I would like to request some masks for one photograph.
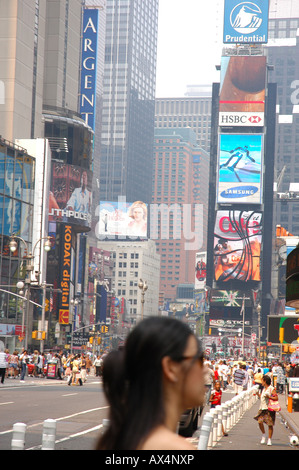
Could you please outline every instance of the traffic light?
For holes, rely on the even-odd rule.
[[[279,331],[279,339],[280,343],[283,343],[284,339],[284,328],[280,328]]]
[[[107,333],[108,331],[108,326],[102,325],[101,328],[101,332],[103,333]]]
[[[39,331],[36,330],[32,331],[32,339],[37,339],[38,332]]]
[[[89,339],[89,343],[92,344],[93,344],[93,339],[95,338],[91,337]]]

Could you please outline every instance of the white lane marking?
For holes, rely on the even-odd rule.
[[[1,405],[14,404],[14,402],[2,402],[4,403],[0,403],[0,407]]]
[[[69,419],[74,417],[92,412],[110,408],[108,407],[110,406],[104,406],[102,407],[95,408],[88,410],[87,410],[72,414],[72,415],[65,416],[55,419],[56,422],[61,421],[65,419]],[[27,426],[27,429],[32,428],[43,425],[43,422],[38,422],[40,423],[37,423]],[[9,433],[13,432],[13,429],[9,429],[9,430],[1,432],[0,431],[0,435],[8,434]]]
[[[61,443],[69,440],[89,433],[90,432],[97,431],[102,428],[103,424],[99,425],[81,432],[70,435],[55,441],[55,444]],[[41,448],[42,446],[43,445],[39,445],[25,450],[36,450]]]

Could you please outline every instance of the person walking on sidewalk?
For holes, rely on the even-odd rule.
[[[239,368],[235,370],[233,377],[235,394],[237,395],[243,391],[243,386],[246,376],[246,375],[241,363],[239,363]]]
[[[221,403],[222,393],[220,381],[216,381],[215,384],[214,390],[211,393],[210,400],[210,405],[211,409],[214,408],[219,405],[220,407]],[[227,436],[229,435],[225,432],[223,424],[222,425],[222,430],[223,436]]]
[[[268,425],[268,439],[267,444],[268,446],[272,445],[272,441],[273,431],[275,423],[276,411],[268,411],[268,407],[270,396],[273,401],[277,401],[278,397],[274,387],[271,384],[271,379],[269,375],[264,375],[262,381],[263,389],[261,394],[260,403],[260,408],[257,415],[253,418],[258,422],[262,434],[261,445],[266,443],[265,429],[264,424]]]
[[[0,353],[0,372],[1,384],[4,384],[4,381],[6,373],[8,366],[7,354],[5,351],[1,350]]]
[[[21,374],[20,381],[22,382],[24,381],[27,369],[27,365],[29,362],[29,357],[27,353],[27,350],[24,350],[22,354],[21,354],[19,359],[21,364]]]

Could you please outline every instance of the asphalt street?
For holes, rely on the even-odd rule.
[[[10,450],[13,433],[13,425],[20,422],[26,424],[25,449],[37,450],[41,448],[44,421],[48,419],[56,419],[56,437],[55,450],[92,450],[99,435],[103,420],[107,415],[108,408],[102,392],[101,380],[94,377],[89,377],[83,386],[68,386],[66,381],[43,379],[27,377],[23,384],[17,379],[7,379],[0,389],[0,408],[1,412],[0,429],[0,450]]]
[[[93,450],[102,428],[103,419],[107,417],[108,409],[103,393],[101,380],[91,375],[82,387],[78,386],[70,386],[64,381],[26,377],[25,382],[21,383],[18,379],[7,379],[4,384],[0,386],[0,408],[1,412],[0,429],[0,450],[10,450],[13,433],[13,425],[19,422],[26,423],[25,450],[41,450],[44,421],[48,419],[56,419],[56,433],[55,450]],[[260,445],[261,435],[257,422],[253,419],[259,408],[258,400],[241,418],[229,432],[227,437],[222,437],[210,451],[229,450],[299,450],[299,447],[290,445],[290,436],[295,433],[299,434],[298,428],[299,420],[299,412],[287,413],[286,395],[280,395],[280,402],[283,410],[277,414],[271,446]],[[205,412],[210,411],[207,406],[199,422],[199,428],[190,440],[197,446],[200,431],[200,426]],[[233,391],[229,388],[223,394],[222,403],[233,398]]]

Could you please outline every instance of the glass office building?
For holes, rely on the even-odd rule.
[[[151,181],[153,158],[156,68],[158,13],[158,0],[150,0],[143,2],[132,0],[108,0],[106,6],[106,37],[103,104],[100,174],[100,199],[104,201],[117,201],[119,196],[125,196],[128,203],[140,199],[149,204],[152,195]]]
[[[0,141],[0,248],[1,252],[0,261],[0,284],[3,286],[15,285],[19,280],[24,278],[26,263],[21,260],[27,254],[24,250],[25,244],[20,243],[16,251],[12,254],[9,248],[10,236],[14,234],[23,239],[27,246],[28,251],[32,251],[32,229],[33,211],[35,168],[35,159],[27,154],[26,150],[1,138]],[[10,296],[1,290],[0,295],[0,315],[1,323],[8,323],[20,320],[21,310],[21,306],[16,306],[17,300],[15,296]]]

